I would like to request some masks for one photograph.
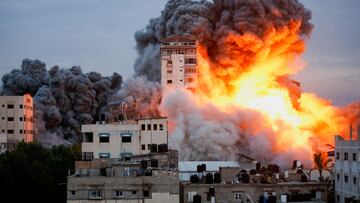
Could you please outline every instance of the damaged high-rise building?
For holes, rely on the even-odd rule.
[[[191,37],[174,36],[168,38],[161,41],[161,84],[164,89],[175,88],[185,88],[195,93],[197,88],[197,77],[198,73],[197,66],[197,41]]]

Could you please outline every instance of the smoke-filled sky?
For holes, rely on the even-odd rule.
[[[133,74],[133,65],[136,57],[134,32],[145,27],[150,18],[159,16],[161,11],[164,7],[166,0],[113,0],[101,1],[97,0],[79,1],[66,0],[60,1],[34,0],[30,2],[25,0],[1,0],[0,5],[0,76],[12,69],[20,67],[22,59],[26,58],[39,59],[47,63],[48,67],[59,65],[63,67],[70,67],[74,65],[81,65],[85,72],[92,71],[97,71],[109,76],[114,72],[118,72],[126,78]],[[360,14],[358,10],[360,6],[360,1],[355,0],[341,1],[334,0],[322,1],[301,0],[305,7],[312,10],[313,17],[311,21],[315,26],[304,57],[307,62],[307,68],[296,77],[302,84],[304,89],[329,99],[333,101],[335,105],[342,105],[360,99],[360,92],[358,88],[360,84],[360,40]]]

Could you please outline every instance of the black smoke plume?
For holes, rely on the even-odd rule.
[[[45,64],[39,60],[24,59],[20,69],[14,69],[9,73],[4,75],[2,79],[3,83],[1,93],[3,95],[22,95],[29,92],[34,98],[35,116],[35,133],[39,141],[46,146],[50,146],[55,144],[78,143],[81,141],[81,124],[87,124],[92,123],[98,119],[103,111],[106,111],[106,106],[108,102],[112,97],[120,88],[122,83],[122,78],[120,74],[115,73],[110,77],[105,77],[96,72],[83,73],[80,67],[76,66],[69,69],[61,69],[57,66],[53,67],[48,71]]]

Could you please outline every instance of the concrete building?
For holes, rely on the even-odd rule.
[[[0,96],[0,130],[2,134],[6,134],[7,138],[7,149],[10,150],[14,149],[17,143],[21,141],[29,142],[33,142],[33,124],[34,120],[33,113],[33,100],[30,94],[26,94],[23,96]]]
[[[335,138],[335,162],[334,175],[333,177],[335,181],[335,198],[337,203],[341,203],[354,202],[355,200],[360,201],[360,165],[359,157],[360,147],[360,142],[359,138],[354,140],[352,134],[352,128],[350,131],[350,139],[346,140],[342,137],[338,135]]]
[[[328,191],[327,190],[327,184],[322,182],[312,181],[309,182],[306,178],[304,179],[305,174],[276,171],[278,172],[272,172],[268,165],[268,168],[257,170],[253,169],[249,172],[240,167],[220,167],[218,171],[214,174],[211,172],[205,171],[201,177],[195,172],[190,181],[181,181],[180,186],[180,203],[208,203],[212,202],[221,203],[234,203],[249,202],[253,203],[257,202],[262,203],[291,202],[319,202],[323,203],[327,202]]]
[[[5,134],[0,134],[0,154],[5,153],[7,150],[7,135]]]
[[[166,39],[162,40],[160,49],[161,51],[161,84],[164,89],[173,88],[184,88],[188,89],[193,92],[196,92],[197,86],[197,77],[198,73],[197,66],[197,41],[189,37],[174,36]]]
[[[68,177],[67,192],[67,203],[103,202],[112,203],[134,203],[138,202],[147,203],[179,203],[179,181],[177,169],[177,165],[171,165],[169,160],[177,160],[177,152],[169,151],[170,152],[153,153],[119,160],[113,159],[95,159],[91,161],[76,161],[75,166],[76,170],[74,175]]]
[[[144,154],[148,154],[151,150],[156,151],[160,150],[162,146],[166,145],[166,149],[168,142],[167,118],[147,118],[145,119],[141,119],[123,122],[105,124],[107,123],[92,124],[82,125],[83,138],[82,147],[82,152],[83,160],[91,160],[95,158],[120,158],[128,156]]]

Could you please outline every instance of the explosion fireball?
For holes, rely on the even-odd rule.
[[[147,27],[135,34],[139,56],[135,64],[136,76],[145,75],[149,80],[158,81],[159,77],[159,43],[162,39],[176,35],[195,37],[199,43],[197,56],[198,60],[198,87],[196,96],[183,90],[164,91],[160,107],[161,114],[168,117],[174,126],[170,136],[176,148],[181,148],[181,158],[187,160],[221,160],[236,159],[236,153],[244,153],[262,161],[286,165],[293,159],[302,160],[309,165],[313,153],[334,142],[334,135],[345,133],[351,120],[357,116],[345,116],[344,110],[332,106],[330,101],[318,97],[314,94],[303,92],[299,83],[290,78],[306,66],[299,56],[305,51],[305,42],[309,37],[313,26],[309,21],[312,13],[296,0],[281,1],[277,0],[261,0],[257,1],[243,0],[216,0],[212,1],[170,0],[158,18],[152,19]]]

